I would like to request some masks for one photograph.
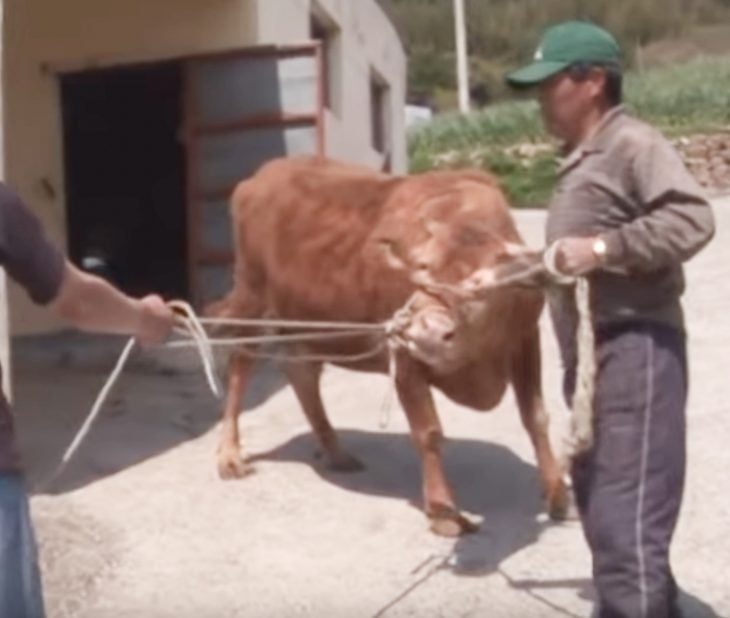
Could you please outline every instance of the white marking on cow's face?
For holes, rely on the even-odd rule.
[[[409,325],[405,332],[405,337],[408,341],[408,350],[413,357],[427,365],[437,372],[447,372],[453,369],[462,355],[456,341],[459,324],[449,310],[438,304],[432,304],[415,312]]]
[[[494,290],[508,286],[522,286],[533,287],[542,285],[544,269],[541,253],[518,244],[510,243],[505,243],[504,251],[495,262],[489,264],[477,270],[461,282],[457,287],[464,292],[465,297],[477,298],[485,298]]]
[[[434,283],[431,277],[426,268],[421,268],[416,270],[411,273],[410,279],[413,284],[420,288],[427,289]]]
[[[475,298],[481,295],[495,286],[496,282],[495,272],[493,268],[482,268],[472,273],[459,287],[466,296]]]
[[[427,365],[436,374],[445,375],[456,371],[472,360],[483,335],[483,328],[489,305],[484,301],[467,301],[460,303],[458,308],[448,307],[434,298],[412,314],[410,322],[403,332],[403,337],[408,343],[407,347],[411,356]]]

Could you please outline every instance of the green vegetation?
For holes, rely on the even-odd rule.
[[[657,68],[639,74],[633,73],[627,79],[627,98],[629,105],[634,112],[671,134],[707,131],[730,124],[730,56],[725,57],[699,59],[688,63]]]
[[[541,31],[549,24],[568,19],[590,19],[608,28],[619,39],[629,73],[626,80],[626,102],[631,111],[673,136],[705,132],[730,124],[730,0],[465,0],[473,106],[482,110],[463,117],[451,112],[455,107],[453,0],[379,0],[400,31],[409,60],[409,101],[429,105],[442,112],[432,124],[411,132],[409,147],[413,172],[439,167],[477,167],[487,169],[499,177],[515,206],[544,205],[554,183],[556,160],[545,136],[536,103],[518,99],[503,83],[504,72],[526,61],[532,54]],[[707,57],[687,62],[706,53]]]
[[[443,114],[427,125],[414,129],[410,135],[409,146],[412,171],[421,171],[437,167],[477,167],[489,170],[500,179],[513,204],[518,207],[543,205],[552,190],[556,166],[554,151],[547,143],[536,103],[531,100],[497,104],[465,116],[453,113]],[[638,116],[657,126],[670,136],[709,132],[730,125],[730,57],[701,59],[683,64],[630,73],[626,80],[626,99],[628,108]]]
[[[531,55],[541,31],[551,23],[568,19],[589,19],[606,27],[616,35],[625,53],[627,66],[633,66],[638,51],[657,41],[691,38],[700,26],[730,24],[730,0],[465,0],[471,70],[471,86],[475,103],[482,105],[500,100],[511,95],[504,87],[501,77],[505,69],[522,61]],[[409,57],[409,94],[411,101],[428,102],[443,110],[453,107],[455,82],[453,54],[454,47],[453,0],[379,0],[399,30]],[[725,50],[730,54],[730,38],[721,32],[716,37]]]

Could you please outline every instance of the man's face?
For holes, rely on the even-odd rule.
[[[602,92],[605,75],[603,71],[593,70],[583,80],[576,80],[565,70],[539,84],[539,101],[546,129],[553,135],[574,147],[580,139],[584,126],[585,119],[596,105]]]

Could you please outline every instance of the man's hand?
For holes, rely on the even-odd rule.
[[[164,302],[162,298],[156,295],[149,295],[139,300],[139,318],[135,335],[138,341],[144,345],[151,345],[158,344],[166,340],[173,328],[175,323],[175,315],[168,305]]]
[[[555,257],[555,265],[561,273],[570,276],[582,276],[587,274],[598,268],[602,262],[602,258],[593,250],[598,237],[578,238],[580,237],[568,237],[558,241]]]

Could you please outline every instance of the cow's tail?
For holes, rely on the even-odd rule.
[[[203,311],[204,317],[220,319],[254,319],[260,317],[263,309],[262,304],[262,289],[261,282],[263,278],[257,275],[258,270],[252,267],[246,255],[243,225],[246,217],[242,210],[246,206],[248,182],[244,181],[238,185],[231,196],[230,209],[230,215],[233,237],[234,259],[233,285],[231,290],[223,297],[208,304]],[[226,326],[214,329],[219,332],[228,331]]]

